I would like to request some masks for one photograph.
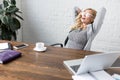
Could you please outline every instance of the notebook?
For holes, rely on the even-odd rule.
[[[13,50],[4,50],[0,52],[0,63],[2,64],[7,63],[18,58],[19,57],[21,57],[21,53],[17,51]]]
[[[77,75],[89,72],[101,70],[106,69],[112,65],[117,59],[120,55],[120,53],[99,53],[101,54],[88,55],[86,56],[82,59],[69,60],[63,61],[64,64],[67,68],[71,72],[75,75]]]

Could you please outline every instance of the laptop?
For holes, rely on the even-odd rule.
[[[82,59],[69,60],[63,61],[64,64],[67,68],[71,72],[75,75],[81,74],[89,72],[92,72],[100,70],[106,69],[112,65],[117,59],[120,55],[120,53],[101,53],[99,54],[87,55]]]

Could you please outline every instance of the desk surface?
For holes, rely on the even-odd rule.
[[[37,52],[32,49],[36,46],[33,44],[29,44],[29,46],[25,48],[18,50],[19,51],[22,53],[22,57],[15,60],[6,64],[0,64],[0,80],[31,80],[72,80],[71,75],[68,71],[63,64],[63,61],[66,60],[72,59],[83,58],[85,55],[94,54],[98,52],[85,51],[69,49],[53,47],[51,46],[47,46],[47,50],[44,52]],[[21,42],[9,42],[13,44],[13,45],[17,45],[23,43]],[[118,69],[113,70],[116,71],[118,71]],[[5,41],[0,41],[0,42],[4,42]],[[111,72],[111,70],[108,71]],[[120,70],[119,71],[120,73]]]

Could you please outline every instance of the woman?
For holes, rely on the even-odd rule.
[[[85,11],[80,12],[76,18],[75,24],[73,25],[69,34],[68,33],[68,38],[67,43],[65,40],[66,44],[65,42],[66,45],[65,46],[66,48],[79,49],[81,50],[84,49],[85,46],[90,36],[91,35],[92,35],[94,30],[93,29],[92,23],[93,23],[96,16],[96,12],[97,13],[94,9],[88,8],[84,10]],[[89,30],[92,29],[92,31]]]

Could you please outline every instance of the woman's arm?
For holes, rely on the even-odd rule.
[[[74,7],[75,13],[75,17],[79,16],[78,15],[81,11],[82,10],[78,7]]]
[[[104,20],[105,12],[106,14],[106,9],[103,7],[99,9],[97,13],[96,17],[93,23],[93,28],[95,32],[98,32],[102,25]]]

